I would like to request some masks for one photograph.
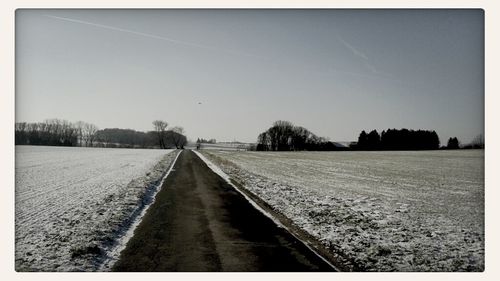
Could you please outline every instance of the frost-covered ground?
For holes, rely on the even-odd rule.
[[[323,243],[326,247],[347,257],[359,270],[380,271],[484,271],[484,150],[463,151],[373,152],[254,152],[202,151],[204,155],[234,179]]]
[[[141,209],[151,200],[151,196],[177,154],[170,150],[120,149],[65,147],[16,146],[15,227],[15,263],[17,271],[89,271],[98,270],[101,263],[106,259],[109,252],[139,214]]]

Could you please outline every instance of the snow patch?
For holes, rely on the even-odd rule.
[[[118,149],[67,147],[16,146],[15,263],[17,271],[96,271],[115,246],[117,241],[139,216],[143,207],[151,203],[151,196],[164,176],[176,156],[172,150]]]
[[[203,155],[218,166],[226,175],[226,181],[230,177],[243,185],[247,190],[260,198],[280,213],[291,219],[293,223],[321,241],[325,247],[348,256],[360,270],[377,271],[484,271],[484,155],[477,151],[463,152],[401,152],[323,153],[317,152],[289,153],[230,152],[202,151]]]
[[[172,171],[176,171],[173,168],[181,152],[180,150],[176,155],[174,160],[170,163],[170,167],[163,177],[160,183],[150,190],[149,194],[147,196],[152,199],[143,206],[138,206],[137,210],[140,212],[133,221],[126,231],[124,231],[124,234],[116,240],[115,246],[108,250],[107,257],[104,262],[100,265],[99,270],[102,271],[107,271],[111,269],[118,259],[121,252],[125,249],[126,245],[133,235],[135,230],[142,220],[142,219],[151,205],[155,202],[156,195],[161,189],[165,180]]]

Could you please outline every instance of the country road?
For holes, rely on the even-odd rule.
[[[112,271],[186,271],[190,272],[197,271],[269,271],[273,272],[294,271],[334,271],[331,267],[285,230],[276,226],[274,222],[254,208],[245,198],[223,179],[217,175],[191,150],[182,151],[172,171],[165,181],[153,204],[149,209],[114,266]]]

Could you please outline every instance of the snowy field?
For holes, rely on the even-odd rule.
[[[101,263],[108,258],[109,253],[137,217],[145,205],[151,200],[151,196],[177,154],[174,150],[118,149],[67,147],[16,146],[15,227],[16,246],[15,255],[16,271],[89,271],[98,270]]]
[[[379,271],[484,271],[484,150],[463,150],[458,151],[352,152],[257,152],[203,151],[203,155],[216,164],[226,173],[269,204],[272,208],[288,217],[298,226],[314,236],[334,253],[341,254],[355,270]]]

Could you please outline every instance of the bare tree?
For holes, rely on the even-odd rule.
[[[276,149],[274,150],[280,151],[289,150],[290,148],[289,144],[290,140],[290,136],[292,135],[294,125],[290,122],[288,121],[278,120],[273,123],[273,127],[274,129],[272,133],[273,133],[271,139],[275,141]]]
[[[185,144],[186,138],[184,135],[184,129],[181,127],[177,126],[171,129],[171,131],[174,132],[173,137],[172,135],[174,144],[178,150],[178,148],[183,148],[183,147]]]
[[[299,126],[295,126],[293,129],[293,133],[291,139],[291,149],[294,150],[304,150],[306,147],[307,142],[310,138],[312,133],[307,130],[306,128]]]
[[[164,121],[160,120],[155,120],[154,122],[153,120],[153,125],[159,140],[160,147],[161,149],[165,149],[165,134],[168,123]]]
[[[16,144],[45,145],[54,145],[73,146],[77,144],[77,131],[72,123],[65,120],[53,119],[48,119],[43,122],[35,123],[16,123]]]
[[[26,122],[22,122],[18,123],[15,123],[15,144],[28,144],[27,124]]]
[[[271,143],[269,135],[266,130],[266,132],[261,133],[258,137],[257,143],[258,141],[257,149],[262,151],[266,151],[270,149]]]
[[[69,122],[66,120],[62,120],[61,123],[61,130],[60,141],[62,145],[69,146],[73,146],[77,141],[77,135],[76,130],[73,125],[73,124]]]
[[[482,134],[477,135],[473,140],[472,143],[473,148],[484,148],[484,140]]]
[[[258,136],[256,149],[259,150],[284,151],[295,150],[293,151],[302,150],[323,150],[327,149],[332,150],[335,145],[326,138],[322,138],[317,136],[305,128],[300,126],[295,126],[292,122],[286,121],[278,120],[267,130]]]
[[[96,133],[98,130],[97,126],[93,124],[87,123],[85,123],[83,128],[83,132],[85,144],[87,146],[93,146],[93,142],[95,141],[96,137]]]
[[[83,134],[85,122],[81,121],[77,121],[75,124],[75,128],[77,136],[77,145],[82,146],[83,146],[83,141],[84,137]]]

